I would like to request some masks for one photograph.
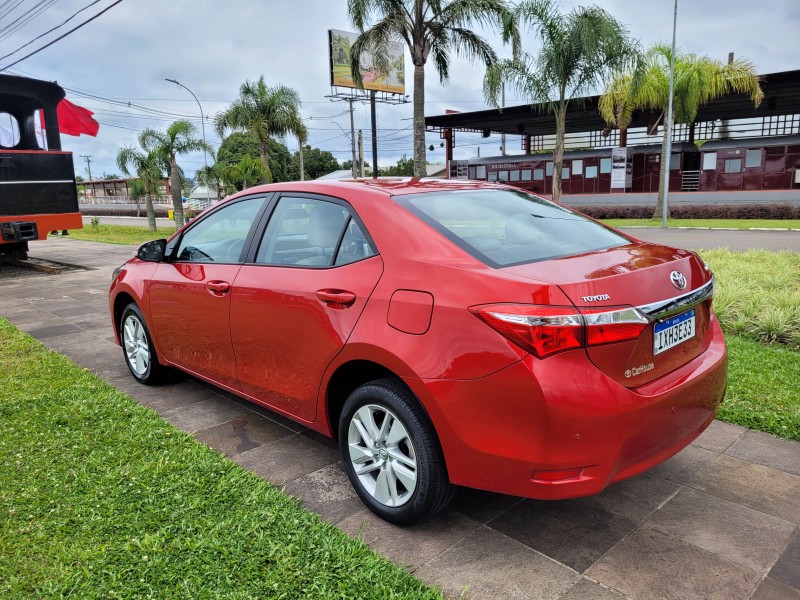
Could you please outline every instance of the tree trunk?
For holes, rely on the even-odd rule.
[[[140,217],[141,205],[141,197],[137,196],[135,200],[137,209],[136,210],[136,214],[137,218]]]
[[[414,177],[423,177],[427,175],[426,160],[425,135],[424,109],[425,97],[425,91],[424,87],[425,83],[424,64],[415,64],[414,73],[413,109],[414,131]]]
[[[667,151],[667,143],[669,132],[667,127],[665,125],[662,143],[661,158],[658,193],[656,205],[653,216],[653,219],[661,219],[662,217],[664,201],[664,177],[669,165],[669,158],[666,153]],[[667,216],[668,218],[670,216],[668,211]]]
[[[300,181],[304,181],[304,156],[303,145],[301,142],[299,150],[299,164],[300,170],[299,177]]]
[[[272,182],[272,177],[271,170],[269,166],[269,148],[267,144],[260,146],[260,155],[262,163],[264,167],[264,174],[262,175],[261,182],[263,184],[267,184]]]
[[[182,194],[180,176],[177,164],[175,157],[172,157],[170,171],[170,189],[172,198],[175,224],[177,229],[183,226],[184,222],[184,216],[182,202]]]
[[[154,208],[151,194],[147,193],[145,196],[146,213],[147,215],[148,227],[150,231],[156,231],[156,221],[155,212]]]
[[[562,102],[559,105],[556,115],[556,137],[553,161],[552,188],[552,200],[560,203],[562,194],[562,185],[561,180],[564,150],[564,139],[566,112],[566,104]]]

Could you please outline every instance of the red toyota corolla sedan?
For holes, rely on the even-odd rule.
[[[646,470],[684,448],[712,421],[726,390],[727,356],[723,335],[711,309],[715,278],[700,258],[692,252],[638,241],[552,202],[514,188],[484,183],[429,180],[382,179],[335,182],[282,183],[244,190],[207,211],[169,239],[150,242],[114,273],[109,299],[115,331],[132,375],[143,384],[155,382],[169,366],[181,369],[338,440],[348,476],[364,504],[386,520],[404,525],[429,517],[446,506],[458,485],[540,499],[559,499],[596,494],[610,484]]]

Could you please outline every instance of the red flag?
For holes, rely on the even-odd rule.
[[[92,118],[93,112],[85,108],[76,105],[65,98],[60,101],[57,107],[57,113],[60,133],[73,136],[79,136],[83,134],[95,137],[99,130],[99,124]]]

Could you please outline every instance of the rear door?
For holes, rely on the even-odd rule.
[[[232,285],[241,266],[243,251],[254,224],[265,203],[264,197],[248,197],[228,203],[199,220],[184,232],[178,244],[175,261],[159,264],[152,278],[148,295],[151,320],[159,351],[166,360],[182,368],[230,387],[237,387],[236,365],[230,334],[230,302]]]
[[[383,263],[365,229],[350,206],[336,199],[302,194],[283,194],[278,201],[258,247],[237,275],[232,293],[231,316],[232,341],[238,367],[238,377],[242,391],[271,407],[307,421],[315,420],[317,395],[324,371],[346,342],[382,273]]]

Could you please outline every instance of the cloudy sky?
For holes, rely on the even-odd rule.
[[[198,105],[188,92],[164,80],[174,78],[196,93],[207,119],[205,135],[213,147],[220,145],[210,120],[237,96],[240,84],[263,75],[269,84],[283,84],[299,90],[311,145],[333,152],[340,162],[350,158],[349,121],[345,103],[333,103],[325,97],[329,93],[327,29],[351,30],[344,0],[124,0],[97,19],[57,43],[5,71],[46,80],[55,80],[67,89],[67,98],[94,111],[101,126],[97,138],[63,136],[64,149],[75,152],[76,173],[86,176],[86,164],[79,155],[91,155],[92,176],[118,172],[114,159],[122,145],[136,145],[137,134],[147,126],[162,129],[177,118],[189,118],[200,124]],[[722,59],[730,52],[753,61],[761,74],[800,68],[800,2],[796,0],[679,0],[677,43],[681,49]],[[20,52],[10,54],[92,2],[88,0],[18,0],[0,3],[0,57],[0,69],[112,4],[116,0],[100,0],[56,32],[30,44]],[[447,109],[467,111],[487,108],[481,93],[483,69],[454,58],[449,84],[441,86],[431,65],[427,71],[426,115],[442,114]],[[671,41],[673,0],[600,0],[596,2],[622,21],[643,45]],[[402,154],[412,156],[411,129],[412,104],[378,106],[378,154],[381,165],[393,164]],[[465,134],[457,138],[456,158],[474,157],[480,144],[482,156],[499,154],[499,136],[487,139]],[[370,162],[368,105],[356,105],[356,128],[364,129],[366,158]],[[184,158],[181,163],[188,174],[203,166],[202,153]],[[431,163],[444,161],[437,134],[429,134],[427,143],[438,146],[427,158]],[[483,33],[504,57],[510,53],[490,31]],[[538,44],[529,32],[524,38],[525,49],[535,54]],[[411,94],[412,68],[406,51],[407,94]],[[40,11],[26,23],[18,17],[31,8]],[[563,11],[588,2],[562,0]],[[508,142],[510,152],[518,151],[520,140],[512,138]],[[507,105],[526,103],[524,99],[507,97]],[[297,140],[287,139],[289,150],[297,150]]]

